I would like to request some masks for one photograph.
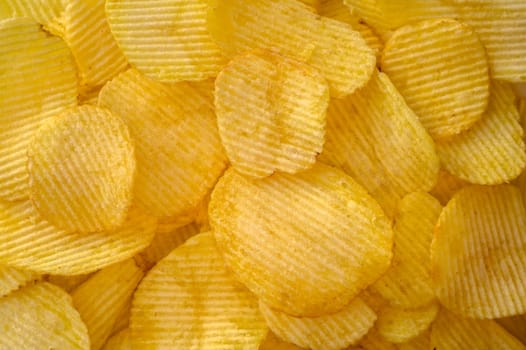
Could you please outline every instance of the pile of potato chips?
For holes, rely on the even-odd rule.
[[[526,1],[517,0],[1,0],[0,15],[0,349],[243,349],[247,350],[434,349],[526,349],[526,65]]]

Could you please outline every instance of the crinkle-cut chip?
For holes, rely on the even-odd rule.
[[[353,30],[350,25],[318,15],[308,6],[296,0],[256,0],[252,1],[238,0],[212,0],[209,7],[208,28],[213,38],[230,57],[248,50],[258,48],[272,48],[284,55],[303,61],[317,68],[328,80],[332,97],[342,97],[351,93],[365,84],[369,79],[375,66],[375,56],[373,51],[357,31]]]
[[[440,203],[432,196],[423,192],[415,192],[405,196],[399,203],[395,217],[393,230],[394,234],[393,257],[391,265],[384,275],[371,285],[372,289],[388,300],[391,305],[403,308],[415,308],[426,305],[435,299],[434,291],[430,273],[430,267],[429,251],[434,228],[442,209]]]
[[[53,274],[46,276],[45,280],[63,289],[69,293],[72,291],[84,282],[90,278],[91,272],[86,274],[64,275],[55,275]]]
[[[163,259],[148,273],[139,286],[134,296],[130,323],[133,349],[169,348],[174,349],[257,349],[268,330],[258,308],[257,299],[241,284],[235,280],[233,275],[228,271],[217,248],[213,235],[208,232],[194,236]]]
[[[127,328],[129,328],[129,323],[131,315],[132,298],[129,298],[125,304],[124,308],[121,311],[118,315],[111,331],[112,335],[121,331]],[[138,263],[137,265],[144,271],[146,271]]]
[[[345,348],[355,343],[365,335],[373,325],[377,318],[375,312],[358,296],[342,309],[335,313],[312,318],[308,317],[297,317],[291,316],[279,311],[274,310],[260,301],[260,310],[268,326],[279,338],[304,348],[315,350],[337,350]]]
[[[105,9],[105,0],[68,0],[65,11],[64,18],[64,38],[71,50],[77,64],[80,81],[79,82],[81,91],[102,85],[122,71],[126,69],[128,63],[123,53],[117,44],[111,32],[106,18]]]
[[[0,298],[19,288],[25,285],[31,281],[38,280],[40,277],[40,275],[34,272],[2,264],[0,267]]]
[[[38,272],[67,275],[85,274],[131,257],[149,245],[154,236],[157,220],[134,208],[131,209],[123,226],[112,232],[88,233],[71,233],[57,228],[39,217],[29,201],[15,202],[0,201],[0,256],[0,263]]]
[[[102,87],[98,86],[97,87],[86,89],[82,91],[80,91],[77,99],[78,101],[78,105],[82,105],[87,104],[95,106],[98,104],[98,96]]]
[[[511,87],[506,83],[493,81],[492,86],[489,105],[481,120],[470,129],[454,137],[436,143],[437,151],[443,167],[451,174],[461,179],[475,184],[492,185],[507,182],[517,177],[526,166],[526,157],[525,144],[523,138],[523,131],[518,121],[519,117],[515,103],[508,102],[513,93]]]
[[[494,320],[501,326],[518,339],[526,345],[526,313],[521,315],[514,316],[503,318]]]
[[[398,348],[394,344],[387,341],[380,335],[375,327],[373,327],[361,341],[356,345],[348,347],[346,350],[395,350]]]
[[[426,350],[431,349],[430,344],[430,339],[431,329],[429,328],[421,334],[413,338],[407,342],[397,344],[397,346],[398,350]]]
[[[392,233],[390,222],[374,199],[353,179],[337,169],[318,163],[311,169],[295,174],[276,174],[261,180],[252,180],[244,177],[231,168],[221,178],[213,191],[209,207],[209,217],[211,226],[227,264],[238,278],[268,306],[291,315],[313,317],[335,312],[343,308],[363,289],[379,277],[388,267],[391,259]]]
[[[74,309],[70,296],[60,288],[46,282],[42,282],[22,288],[0,299],[0,328],[2,332],[0,339],[0,349],[72,349],[87,350],[91,348],[86,327],[82,321],[78,312]]]
[[[130,63],[145,75],[156,80],[164,82],[176,82],[186,80],[202,80],[215,76],[226,62],[219,47],[215,44],[207,31],[206,20],[208,4],[207,0],[188,1],[184,0],[166,0],[146,1],[124,0],[106,0],[106,8],[107,20],[114,37]]]
[[[104,346],[102,350],[132,350],[131,339],[131,329],[127,328],[115,334],[110,338],[108,340]]]
[[[437,317],[433,323],[431,329],[431,345],[430,349],[445,350],[472,349],[513,350],[525,350],[526,346],[510,334],[496,322],[492,320],[479,320],[467,318],[462,318],[442,308],[439,312]]]
[[[381,69],[388,75],[411,109],[415,112],[426,129],[435,139],[443,139],[467,130],[481,118],[488,105],[489,93],[489,82],[488,65],[483,45],[471,27],[452,19],[432,19],[404,26],[396,30],[385,44],[381,59]]]
[[[196,207],[213,186],[226,166],[226,160],[217,129],[214,111],[204,96],[184,82],[168,86],[150,79],[134,69],[129,69],[104,86],[99,95],[98,106],[110,109],[114,115],[119,116],[125,121],[135,142],[135,152],[137,159],[137,174],[134,187],[134,201],[153,216],[179,216]]]
[[[447,203],[456,192],[462,188],[470,184],[470,183],[450,174],[450,173],[445,170],[441,169],[439,173],[438,179],[436,184],[434,188],[430,192],[433,196],[439,200],[442,205],[446,205]]]
[[[63,32],[62,19],[62,15],[65,8],[65,0],[3,0],[0,4],[0,19],[16,17],[23,17],[30,18],[42,25],[44,29],[60,37]]]
[[[340,168],[357,180],[382,206],[388,215],[392,216],[398,200],[409,192],[430,190],[435,185],[439,170],[439,162],[434,147],[433,141],[410,108],[405,103],[402,97],[384,73],[374,73],[367,86],[345,99],[332,99],[328,109],[326,142],[320,160]]]
[[[112,331],[117,318],[127,305],[136,287],[142,278],[144,273],[135,263],[133,259],[128,259],[107,267],[94,274],[89,279],[79,286],[71,293],[73,304],[78,311],[83,321],[86,325],[90,339],[91,349],[97,350],[102,348]]]
[[[431,324],[436,317],[439,310],[439,303],[433,302],[428,305],[417,308],[405,309],[389,306],[382,309],[378,314],[378,319],[375,325],[380,335],[389,342],[396,343],[404,343],[418,336],[428,329]]]
[[[435,286],[435,292],[441,303],[449,309],[465,317],[482,318],[496,318],[526,313],[526,213],[519,189],[511,185],[483,186],[472,185],[464,188],[457,192],[442,211],[436,226],[431,248],[432,275]]]
[[[46,35],[35,21],[25,18],[15,18],[0,21],[0,199],[17,200],[27,198],[29,193],[27,168],[27,147],[32,136],[39,128],[43,120],[60,112],[65,109],[77,105],[77,82],[75,65],[69,49],[61,39]]]
[[[322,150],[325,139],[326,111],[329,101],[329,89],[325,78],[314,68],[302,62],[265,50],[255,50],[235,57],[219,74],[215,83],[215,108],[220,137],[232,166],[243,175],[260,178],[268,176],[277,171],[295,173],[309,168],[316,162],[316,157]]]
[[[41,216],[57,227],[68,231],[91,232],[113,230],[121,226],[125,219],[132,200],[132,192],[135,174],[135,156],[133,143],[125,123],[107,110],[89,105],[85,105],[67,110],[55,117],[48,119],[34,135],[27,150],[30,194],[31,201]]]
[[[285,341],[279,338],[270,330],[267,335],[260,345],[258,350],[305,350],[293,344]]]

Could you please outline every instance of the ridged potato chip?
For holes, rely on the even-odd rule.
[[[82,321],[79,314],[73,307],[70,296],[60,288],[45,282],[27,286],[0,299],[0,328],[2,332],[0,339],[0,349],[69,349],[90,350],[90,344],[86,327]]]
[[[373,327],[365,337],[360,341],[358,345],[352,346],[345,350],[395,350],[398,348],[394,344],[387,341],[378,333],[377,329]]]
[[[119,332],[111,337],[104,346],[102,350],[132,350],[131,339],[131,330],[128,328]]]
[[[475,184],[492,185],[507,182],[517,177],[522,171],[526,164],[526,152],[523,137],[523,131],[518,121],[519,117],[514,101],[513,92],[509,84],[493,81],[488,109],[480,120],[470,129],[463,133],[449,139],[436,143],[437,151],[443,167],[451,174],[461,179]]]
[[[468,129],[481,118],[488,105],[489,89],[488,65],[483,45],[471,27],[452,19],[433,19],[401,27],[395,31],[385,44],[381,59],[381,68],[390,78],[402,95],[411,109],[415,111],[424,126],[434,139],[446,138]]]
[[[456,192],[462,188],[470,184],[470,183],[450,174],[450,173],[445,170],[441,169],[439,173],[438,179],[436,184],[434,188],[430,192],[433,196],[439,200],[442,205],[446,205],[447,203]]]
[[[107,110],[88,105],[67,110],[58,116],[48,119],[33,137],[28,148],[28,163],[30,196],[32,203],[44,218],[59,228],[71,231],[92,232],[117,229],[124,222],[132,200],[132,190],[135,174],[135,156],[133,144],[126,126],[122,120]]]
[[[0,21],[0,182],[0,199],[17,200],[27,198],[29,194],[26,165],[27,161],[27,148],[32,136],[39,128],[43,120],[60,112],[65,109],[77,105],[77,82],[75,65],[69,49],[61,39],[47,35],[35,21],[25,18],[16,18]]]
[[[526,344],[526,314],[497,319],[495,321],[501,326],[518,339],[523,343]]]
[[[276,171],[294,173],[310,168],[323,148],[325,132],[326,112],[329,100],[329,89],[325,78],[314,68],[302,62],[265,50],[256,50],[235,57],[219,74],[215,83],[215,108],[220,137],[232,166],[243,175],[260,178],[270,175]]]
[[[318,163],[312,169],[296,174],[276,174],[261,180],[249,180],[230,168],[220,180],[213,191],[209,207],[209,217],[211,226],[227,264],[238,278],[269,307],[296,316],[319,316],[340,310],[387,269],[391,259],[392,233],[389,221],[379,206],[369,194],[349,176],[334,168]]]
[[[303,350],[303,349],[291,343],[286,342],[277,337],[272,331],[268,331],[267,335],[261,344],[258,350]]]
[[[225,265],[211,233],[201,233],[174,250],[151,270],[143,280],[134,295],[130,324],[133,349],[169,348],[174,349],[257,349],[267,332],[267,327],[259,312],[256,298],[242,285],[236,281]]]
[[[297,317],[291,316],[279,311],[273,310],[260,301],[260,310],[268,326],[279,338],[304,348],[315,350],[339,350],[355,343],[366,334],[376,321],[376,313],[358,296],[342,309],[335,313],[312,318],[306,317]]]
[[[69,293],[88,279],[89,279],[92,273],[87,274],[65,275],[59,275],[51,274],[46,276],[45,281],[49,282],[61,288]]]
[[[44,29],[56,35],[61,36],[63,32],[62,15],[65,8],[65,0],[3,0],[0,4],[0,20],[5,18],[22,17],[30,18],[43,25],[43,29]]]
[[[114,115],[119,116],[125,121],[135,142],[135,152],[137,159],[137,174],[134,190],[134,198],[136,203],[154,216],[178,216],[196,207],[213,186],[226,166],[226,160],[217,129],[214,112],[205,97],[184,82],[168,86],[152,80],[131,68],[104,86],[99,95],[98,106],[108,108]]]
[[[16,268],[6,265],[0,265],[0,297],[2,297],[32,281],[39,279],[40,275],[31,271]]]
[[[431,349],[430,336],[431,332],[430,328],[424,332],[423,333],[407,342],[402,343],[398,344],[397,345],[398,350],[427,350]]]
[[[251,49],[260,48],[273,49],[284,55],[303,61],[317,68],[328,79],[332,97],[342,97],[351,93],[365,84],[370,77],[375,66],[375,54],[358,32],[352,29],[349,25],[329,18],[321,17],[312,11],[312,8],[294,0],[275,1],[261,0],[250,1],[238,0],[214,0],[210,2],[207,24],[211,35],[229,57]]]
[[[124,307],[118,315],[111,331],[112,336],[113,335],[120,332],[121,331],[129,328],[129,323],[131,315],[132,298],[128,298],[126,302]],[[134,257],[135,264],[144,271],[146,271],[141,265],[137,264]]]
[[[464,188],[457,192],[442,211],[435,229],[435,233],[431,246],[432,277],[434,281],[436,295],[444,306],[460,315],[476,318],[494,318],[510,316],[526,312],[526,222],[526,213],[519,189],[511,185],[481,186],[472,185]]]

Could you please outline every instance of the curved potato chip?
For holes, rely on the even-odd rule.
[[[435,234],[431,246],[432,275],[435,285],[435,292],[441,303],[451,310],[466,317],[481,318],[493,318],[509,316],[526,312],[526,235],[526,213],[519,189],[511,185],[487,186],[474,186],[466,187],[457,192],[442,211],[435,229]]]
[[[111,337],[104,346],[102,350],[132,350],[131,339],[131,330],[128,328],[126,328]]]
[[[446,205],[447,203],[457,191],[466,186],[470,184],[470,183],[458,178],[458,177],[452,175],[448,172],[442,169],[441,168],[438,178],[437,183],[433,189],[429,193],[439,200],[442,205]]]
[[[14,200],[27,198],[29,193],[27,168],[27,147],[32,136],[39,128],[43,120],[60,112],[65,109],[76,105],[77,89],[76,69],[70,50],[61,39],[47,35],[42,31],[37,23],[27,18],[17,18],[0,21],[0,182],[0,198]]]
[[[16,268],[6,265],[0,265],[0,298],[19,288],[31,281],[39,279],[40,277],[38,274],[31,271]]]
[[[121,331],[125,329],[129,328],[129,323],[131,316],[131,314],[132,298],[128,298],[126,302],[124,307],[118,315],[116,320],[112,328],[111,333],[112,335]],[[143,269],[141,265],[137,264],[134,257],[134,260],[139,267],[144,271],[146,271],[147,270]]]
[[[397,344],[397,346],[398,350],[426,350],[431,349],[430,337],[431,331],[432,330],[428,329],[425,332],[407,342]]]
[[[56,275],[52,274],[47,276],[45,280],[61,288],[69,293],[84,282],[91,277],[91,273],[86,274],[66,275]]]
[[[65,8],[65,0],[3,0],[0,4],[0,19],[16,17],[28,17],[43,25],[43,30],[44,29],[56,35],[61,36],[63,32],[62,19],[62,14]]]
[[[509,317],[494,320],[507,331],[523,343],[526,344],[526,314]]]
[[[263,341],[260,345],[259,350],[303,350],[303,349],[293,344],[284,341],[280,339],[271,331],[270,330],[267,334],[267,335]]]
[[[107,110],[88,105],[84,105],[64,112],[58,116],[48,119],[33,137],[28,149],[28,169],[30,176],[30,197],[33,204],[41,215],[50,222],[60,228],[84,232],[91,232],[116,229],[124,222],[132,199],[132,189],[135,173],[135,158],[133,144],[126,126],[122,121]]]
[[[317,70],[306,64],[269,51],[255,50],[236,57],[220,72],[215,83],[215,107],[220,136],[227,155],[233,167],[242,174],[252,177],[265,177],[277,171],[293,173],[310,168],[323,148],[325,131],[326,111],[329,100],[329,90],[326,80]]]
[[[70,296],[60,288],[45,282],[41,282],[31,286],[27,286],[0,299],[0,328],[2,332],[0,339],[0,349],[74,349],[85,350],[91,349],[87,330],[78,313],[73,307]]]
[[[488,104],[489,90],[489,81],[488,68],[484,48],[472,28],[452,19],[433,19],[402,27],[395,31],[386,43],[381,59],[381,68],[390,78],[402,95],[409,106],[418,115],[420,120],[429,133],[436,139],[446,138],[468,129],[481,118]]]
[[[376,328],[373,327],[365,337],[360,341],[358,345],[352,346],[345,350],[396,350],[397,348],[395,345],[387,341],[382,337],[381,337]]]
[[[379,206],[367,192],[350,177],[338,170],[322,164],[316,164],[313,168],[297,174],[276,174],[261,180],[250,180],[229,169],[219,181],[213,192],[209,207],[210,223],[226,262],[238,278],[268,306],[294,316],[318,316],[340,310],[387,269],[391,259],[392,233],[389,221]]]
[[[233,277],[224,264],[211,233],[201,233],[174,250],[151,270],[140,284],[134,296],[130,323],[133,349],[160,348],[187,349],[195,348],[210,349],[257,349],[267,332],[267,327],[259,312],[256,298],[238,282]]]

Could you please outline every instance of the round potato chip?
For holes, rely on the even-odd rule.
[[[2,297],[17,289],[31,281],[39,279],[40,277],[38,274],[27,270],[19,269],[6,265],[0,265],[0,297]]]
[[[341,171],[322,164],[316,164],[312,169],[296,174],[275,174],[262,180],[249,180],[230,168],[219,181],[213,192],[209,207],[210,223],[226,262],[238,278],[269,307],[296,316],[317,316],[338,311],[350,302],[357,294],[380,276],[387,269],[391,259],[392,233],[390,223],[379,206],[360,185]]]
[[[233,167],[242,174],[253,177],[265,177],[277,171],[293,173],[310,168],[323,148],[325,131],[326,111],[329,100],[329,90],[326,80],[317,70],[306,64],[269,51],[255,50],[236,57],[220,72],[215,83],[215,107],[220,136],[228,157]]]
[[[70,109],[58,116],[48,120],[33,137],[28,149],[28,168],[30,176],[30,195],[32,203],[44,218],[59,228],[72,231],[91,232],[116,229],[124,222],[132,199],[132,189],[135,173],[135,160],[133,144],[126,126],[120,119],[114,116],[107,110],[88,105]]]

